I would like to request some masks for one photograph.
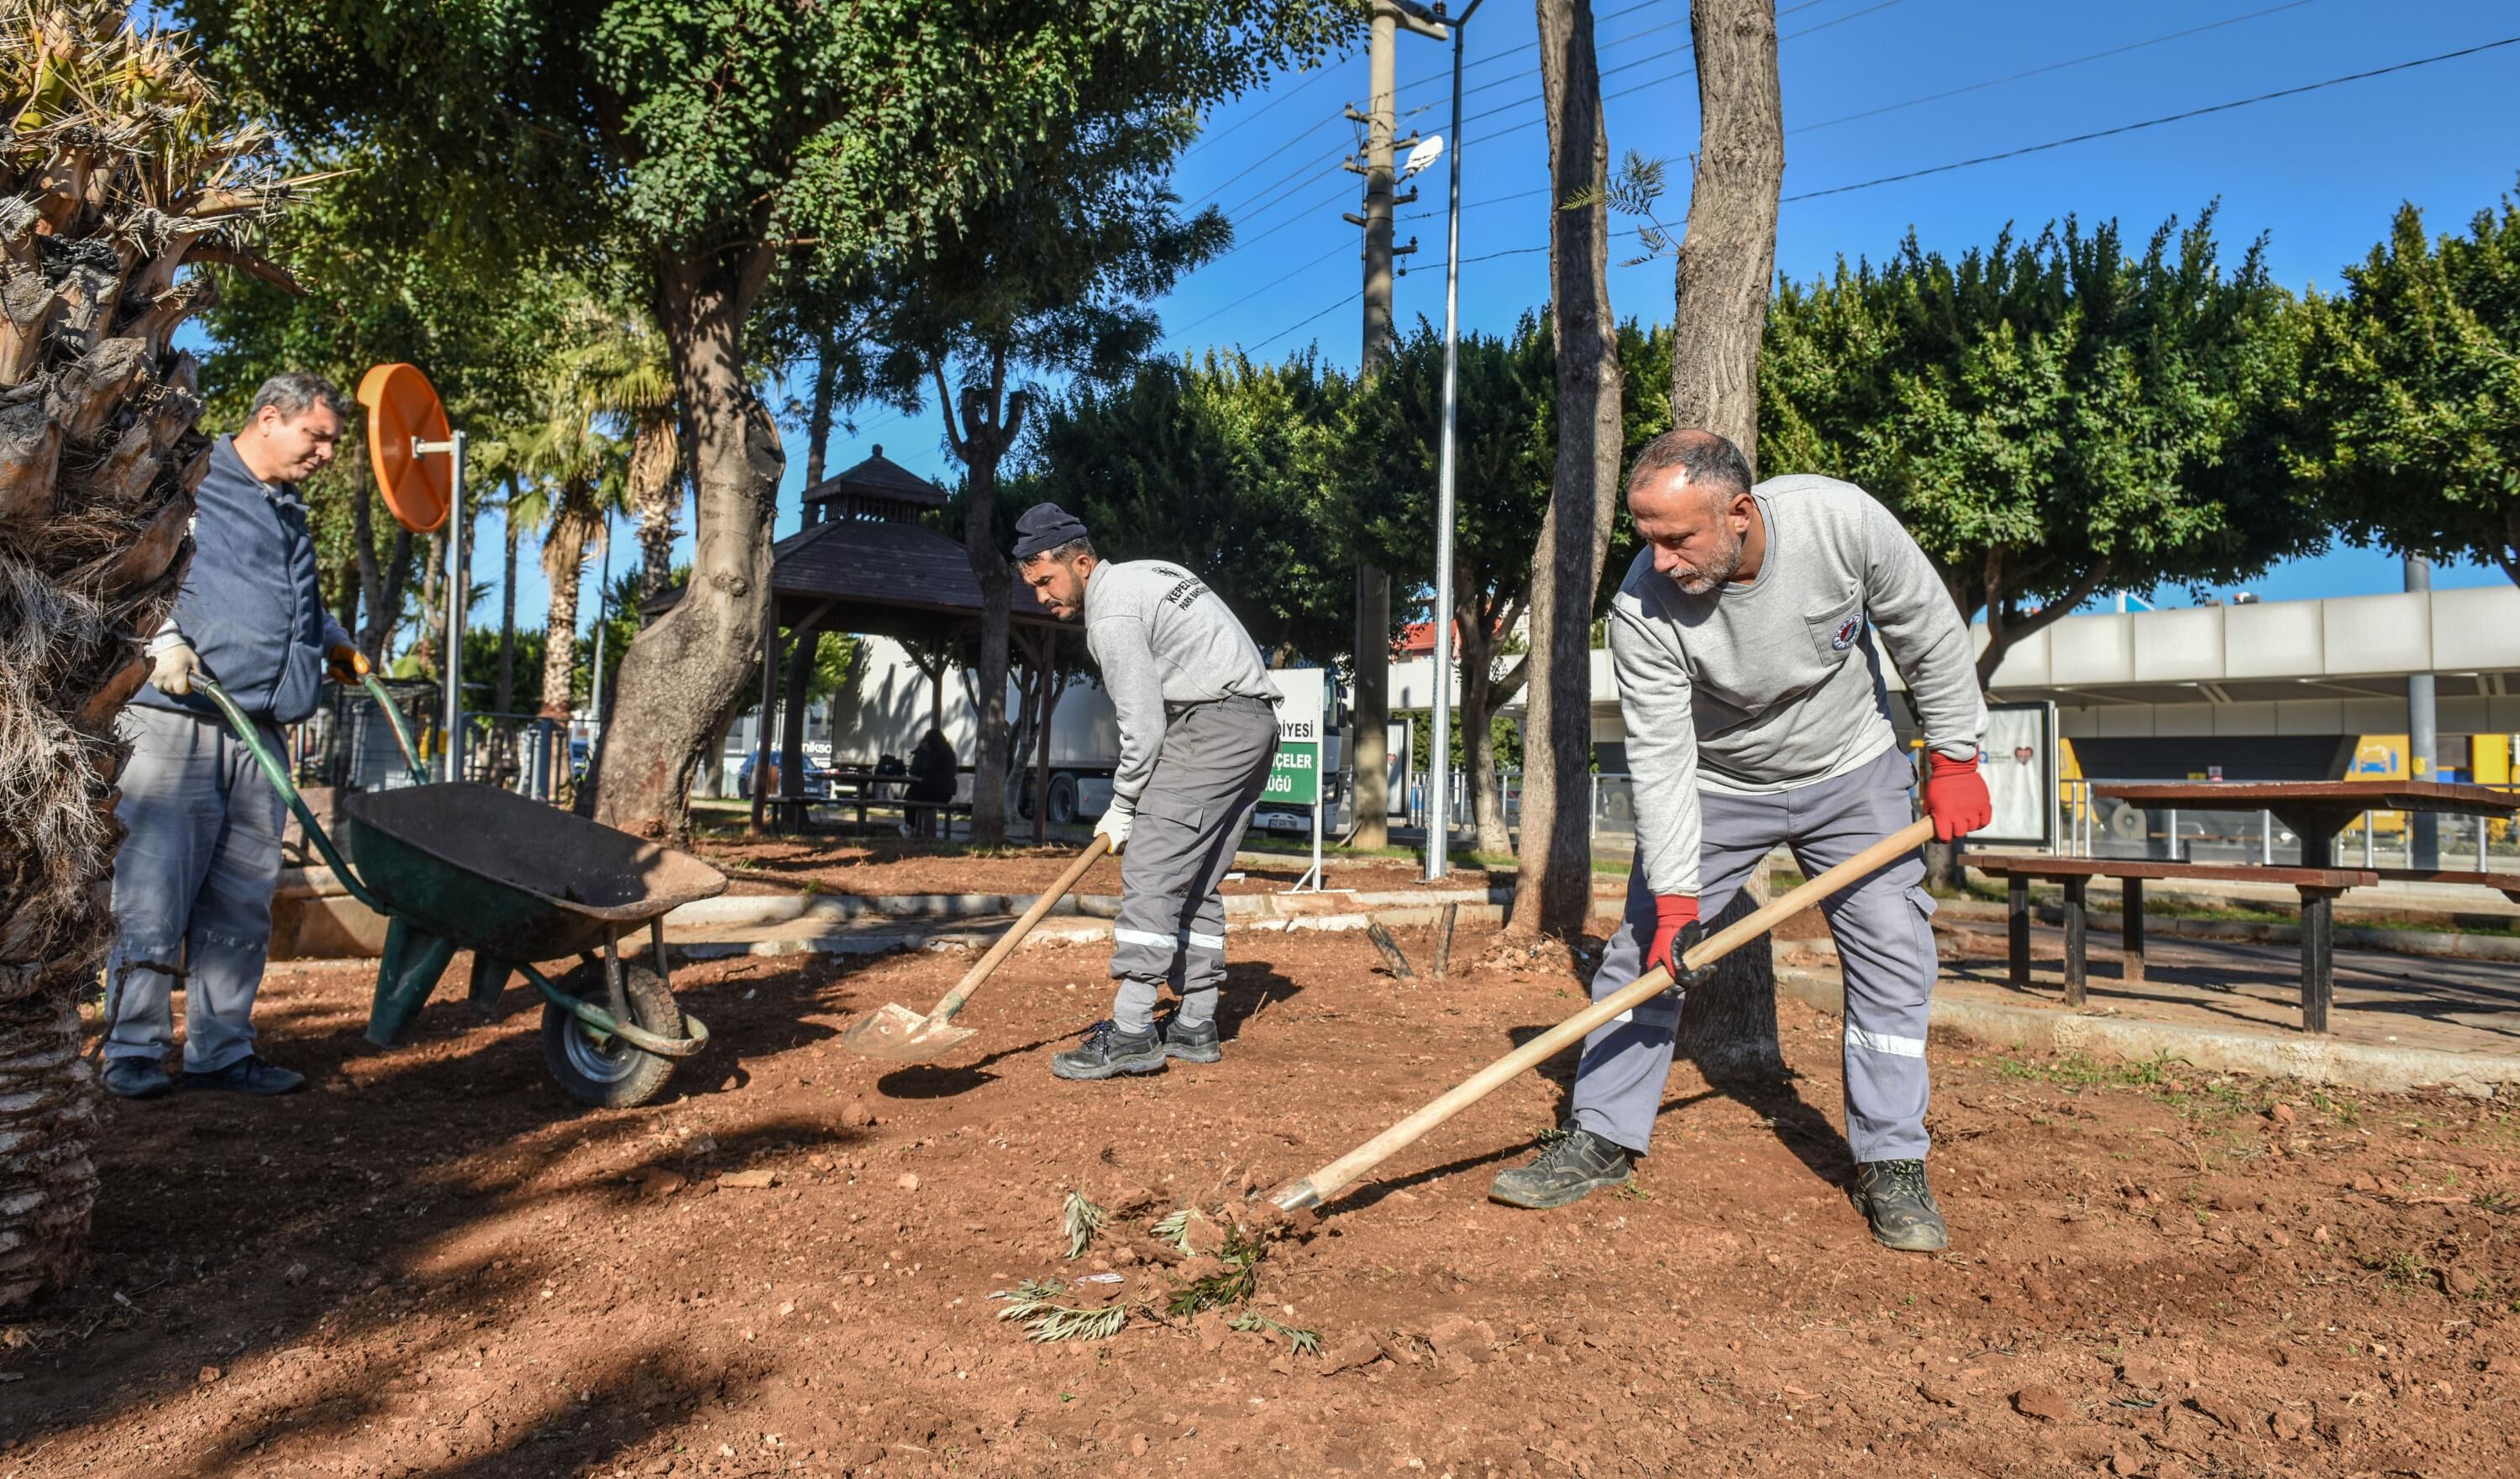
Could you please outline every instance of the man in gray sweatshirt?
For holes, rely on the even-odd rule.
[[[1609,631],[1635,793],[1638,845],[1627,909],[1591,988],[1598,1000],[1659,964],[1688,986],[1681,956],[1777,844],[1788,845],[1806,874],[1816,874],[1910,824],[1912,771],[1889,721],[1876,632],[1914,695],[1930,754],[1922,804],[1945,841],[1986,825],[1993,811],[1976,760],[1985,719],[1968,630],[1929,562],[1896,518],[1859,487],[1822,476],[1786,475],[1752,486],[1748,465],[1731,441],[1707,431],[1674,430],[1642,452],[1628,481],[1629,506],[1644,544],[1614,600]],[[1848,1141],[1857,1164],[1853,1196],[1880,1242],[1925,1252],[1948,1245],[1946,1227],[1925,1181],[1926,1020],[1937,964],[1921,861],[1912,855],[1822,905],[1845,969],[1844,1067]],[[1589,1035],[1578,1070],[1568,1132],[1530,1163],[1499,1174],[1490,1195],[1512,1206],[1554,1207],[1629,1178],[1631,1157],[1645,1151],[1670,1066],[1683,993],[1677,988]]]
[[[1222,601],[1186,569],[1161,560],[1107,562],[1097,558],[1084,525],[1054,504],[1041,504],[1021,515],[1014,553],[1022,577],[1054,616],[1086,624],[1088,644],[1116,711],[1121,748],[1110,803],[1096,828],[1124,858],[1122,905],[1114,923],[1111,975],[1120,982],[1111,1018],[1096,1024],[1080,1047],[1055,1055],[1052,1070],[1061,1078],[1090,1080],[1161,1070],[1169,1057],[1215,1063],[1222,1055],[1214,1012],[1226,969],[1222,883],[1271,768],[1277,744],[1277,695],[1256,646]],[[1152,1013],[1168,981],[1180,991],[1181,1006],[1160,1029]]]

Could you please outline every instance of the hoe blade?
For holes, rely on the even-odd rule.
[[[975,1033],[973,1029],[959,1028],[947,1022],[931,1023],[926,1015],[896,1004],[886,1004],[851,1026],[841,1037],[845,1049],[868,1057],[900,1061],[922,1061],[940,1056]]]

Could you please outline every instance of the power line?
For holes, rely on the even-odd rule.
[[[1351,244],[1343,241],[1311,260],[1238,298],[1182,326],[1166,336],[1167,342],[1275,289],[1350,248]]]
[[[1852,184],[1782,197],[1782,202],[1796,202],[1833,196],[1994,162],[2304,94],[2458,59],[2520,43],[2519,34],[2440,54],[2245,98],[1997,153],[1879,177]]]
[[[1182,158],[1186,159],[1246,126],[1330,74],[1334,68],[1351,61],[1355,54],[1351,52],[1336,58],[1328,60],[1307,69],[1307,78],[1240,119],[1212,135],[1204,136],[1183,153]]]
[[[2282,4],[2094,52],[1998,77],[1843,115],[1786,130],[1790,135],[1811,132],[2024,79],[2218,29],[2309,5],[2315,0],[2288,0]]]
[[[1338,309],[1357,302],[1363,295],[1362,289],[1253,344],[1237,346],[1247,354],[1313,323]]]

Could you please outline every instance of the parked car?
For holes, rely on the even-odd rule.
[[[832,771],[810,756],[805,756],[803,793],[808,799],[825,800],[832,796]],[[759,756],[747,753],[737,776],[737,796],[742,800],[752,797],[753,774]],[[778,762],[774,759],[773,768],[775,773]]]

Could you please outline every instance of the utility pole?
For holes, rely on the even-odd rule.
[[[1415,145],[1417,138],[1395,142],[1396,34],[1400,25],[1444,40],[1447,29],[1420,7],[1392,0],[1375,0],[1372,17],[1369,104],[1364,112],[1350,106],[1346,117],[1367,127],[1364,160],[1348,159],[1345,168],[1366,178],[1363,214],[1346,213],[1344,219],[1364,230],[1362,381],[1372,381],[1388,362],[1393,340],[1393,284],[1395,259],[1418,249],[1414,238],[1406,246],[1394,246],[1393,209],[1418,198],[1416,189],[1395,200],[1394,149]],[[1351,841],[1358,847],[1378,848],[1387,845],[1390,579],[1388,573],[1369,563],[1357,568],[1357,607],[1354,651],[1354,741],[1349,758],[1353,778]]]

